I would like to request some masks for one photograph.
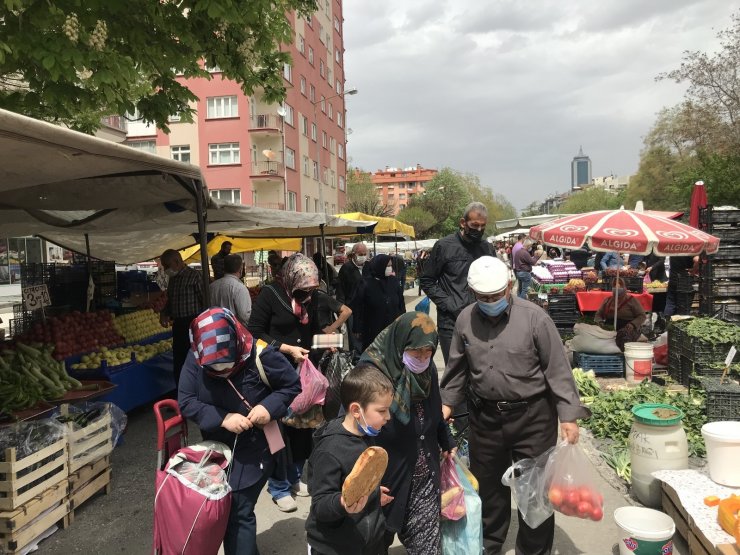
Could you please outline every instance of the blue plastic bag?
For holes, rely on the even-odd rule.
[[[419,301],[415,307],[415,311],[419,312],[423,312],[427,314],[429,314],[430,308],[430,300],[429,298],[425,296],[422,300]]]
[[[482,514],[482,505],[480,497],[473,487],[460,465],[459,459],[455,458],[455,463],[459,480],[464,490],[466,513],[465,517],[455,521],[447,520],[441,520],[442,551],[443,555],[479,555],[483,553]]]

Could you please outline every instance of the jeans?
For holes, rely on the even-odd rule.
[[[274,500],[277,500],[290,495],[292,486],[300,481],[304,464],[305,461],[296,461],[287,463],[287,480],[280,480],[272,478],[268,480],[267,490]]]
[[[521,271],[517,271],[516,276],[518,283],[518,297],[526,300],[528,291],[532,277],[531,272]]]
[[[224,539],[224,555],[259,555],[256,540],[256,516],[254,510],[258,498],[267,478],[266,473],[258,482],[248,488],[232,492],[232,501],[226,533]]]

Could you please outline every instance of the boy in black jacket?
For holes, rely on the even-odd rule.
[[[342,494],[342,485],[362,452],[375,443],[372,439],[391,418],[389,409],[393,398],[392,384],[384,374],[371,365],[363,364],[356,367],[348,373],[341,384],[340,393],[341,402],[347,413],[315,431],[314,440],[314,449],[308,462],[308,486],[312,499],[310,511],[306,524],[307,535],[311,555],[378,555],[386,552],[384,543],[385,523],[381,507],[391,501],[387,488],[381,487],[368,496],[361,498],[355,505],[346,506]]]

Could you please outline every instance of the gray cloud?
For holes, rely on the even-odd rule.
[[[716,47],[715,30],[729,26],[731,13],[740,7],[740,0],[721,2],[710,0],[619,0],[557,2],[548,0],[459,0],[455,3],[438,0],[354,0],[344,3],[347,80],[361,92],[348,99],[348,124],[353,130],[347,150],[353,164],[366,169],[421,164],[427,167],[450,167],[479,174],[482,181],[508,197],[519,209],[551,193],[569,189],[570,162],[581,144],[592,160],[594,175],[635,173],[643,138],[660,108],[680,101],[684,88],[669,82],[654,82],[656,74],[679,66],[683,50],[712,50]]]

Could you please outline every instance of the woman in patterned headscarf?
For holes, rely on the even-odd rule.
[[[298,364],[308,357],[313,335],[335,333],[347,319],[351,313],[350,309],[319,290],[319,276],[317,267],[310,258],[298,253],[289,257],[282,266],[279,280],[263,287],[254,303],[248,327],[255,337],[274,347]],[[307,487],[300,480],[304,463],[312,451],[312,429],[285,428],[292,462],[288,466],[288,480],[269,479],[268,490],[281,512],[291,512],[297,510],[297,505],[291,494],[308,496]],[[320,350],[312,350],[309,355],[316,366],[322,353]]]
[[[183,415],[198,425],[204,440],[219,441],[230,447],[235,445],[229,478],[232,489],[232,502],[224,543],[225,555],[257,553],[255,505],[259,495],[277,462],[277,455],[271,454],[263,428],[285,415],[291,402],[300,392],[300,384],[295,371],[285,357],[272,348],[266,348],[258,355],[251,335],[228,309],[212,308],[205,311],[192,321],[190,332],[192,350],[187,355],[179,383],[178,400]],[[256,364],[256,356],[260,357],[269,387],[261,380]]]
[[[447,457],[454,448],[454,441],[443,419],[437,372],[433,359],[438,343],[436,326],[429,316],[420,312],[410,312],[401,316],[380,333],[360,358],[360,362],[374,365],[390,378],[394,386],[394,398],[391,407],[392,418],[384,427],[376,439],[377,444],[387,450],[389,457],[388,467],[381,484],[389,489],[394,502],[385,506],[387,535],[386,542],[389,547],[397,533],[409,555],[439,555],[441,551],[439,518],[440,514],[440,451]]]

